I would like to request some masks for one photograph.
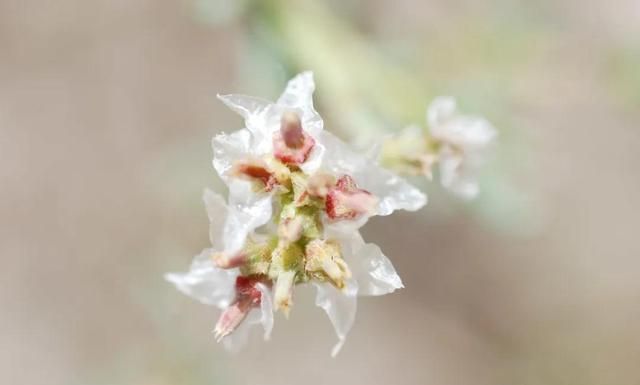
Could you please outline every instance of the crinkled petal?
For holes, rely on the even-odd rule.
[[[389,215],[394,211],[400,209],[412,211],[418,210],[426,204],[428,198],[421,191],[390,171],[382,168],[365,157],[355,152],[346,144],[330,133],[323,131],[321,135],[321,141],[326,148],[323,160],[322,168],[334,174],[349,174],[354,178],[359,187],[371,192],[380,200],[377,215]]]
[[[222,95],[218,94],[217,96],[223,103],[246,119],[251,116],[259,114],[269,107],[271,103],[270,101],[257,97],[239,94],[230,94]]]
[[[224,250],[228,255],[232,255],[241,250],[245,243],[247,236],[259,227],[265,224],[271,219],[272,213],[272,193],[263,193],[257,194],[252,191],[250,183],[246,181],[236,180],[229,184],[229,212],[224,229]]]
[[[357,283],[353,280],[349,280],[345,288],[341,291],[329,284],[323,283],[313,283],[317,290],[315,304],[326,312],[334,328],[338,338],[338,342],[333,348],[331,353],[332,357],[336,356],[344,344],[347,335],[353,325],[357,308],[357,296],[358,288]]]
[[[272,193],[255,193],[252,189],[251,182],[237,179],[229,179],[229,205],[225,205],[222,198],[209,190],[205,190],[204,199],[210,222],[210,238],[213,246],[217,249],[221,249],[228,255],[234,255],[244,247],[247,236],[259,227],[265,224],[272,218]]]
[[[216,247],[220,247],[223,243],[224,231],[228,210],[226,203],[221,195],[215,193],[209,189],[205,189],[203,196],[203,200],[205,204],[206,209],[210,224],[209,233],[211,244]]]
[[[243,146],[238,146],[244,150],[244,155],[261,155],[272,152],[272,136],[275,131],[279,129],[281,115],[284,110],[279,106],[264,99],[242,95],[218,95],[219,99],[232,109],[244,117],[246,128],[248,132],[242,137],[243,141]],[[214,154],[216,150],[216,139],[214,139]],[[221,137],[223,144],[225,137]]]
[[[313,93],[315,89],[314,77],[312,72],[307,71],[299,74],[289,81],[284,91],[278,99],[277,104],[285,109],[296,110],[300,115],[304,129],[314,137],[318,135],[323,128],[323,122],[320,116],[313,107]]]
[[[227,95],[216,95],[220,100],[231,109],[243,117],[249,130],[254,131],[254,128],[259,127],[263,122],[264,117],[274,103],[262,98],[239,94],[229,94]]]
[[[251,138],[251,134],[247,129],[243,129],[230,134],[222,133],[217,135],[212,139],[213,159],[213,165],[219,176],[228,184],[232,177],[227,173],[237,161],[248,158],[252,154]]]
[[[271,219],[272,209],[271,194],[265,192],[257,193],[253,191],[251,182],[229,176],[228,172],[235,162],[252,155],[251,151],[251,135],[249,131],[244,129],[231,134],[220,134],[214,137],[212,143],[214,153],[213,166],[229,188],[229,199],[228,216],[222,232],[222,238],[225,252],[232,254],[240,250],[244,245],[247,235]],[[219,247],[218,242],[213,245]]]
[[[400,277],[395,270],[390,260],[385,256],[377,245],[370,243],[365,243],[360,233],[356,231],[345,233],[334,227],[328,227],[324,234],[327,239],[337,239],[341,245],[342,255],[350,269],[353,277],[358,282],[358,296],[376,296],[388,294],[404,287]]]
[[[262,325],[264,332],[263,336],[264,340],[269,340],[273,327],[274,322],[273,311],[273,302],[271,290],[263,284],[255,285],[262,294],[260,307],[252,309],[247,316],[238,327],[237,329],[223,339],[223,343],[226,349],[233,352],[237,352],[241,348],[246,345],[252,328],[256,325]]]
[[[212,249],[205,249],[199,255],[195,257],[187,273],[169,273],[165,275],[165,279],[174,284],[179,291],[205,304],[217,306],[219,308],[225,308],[233,301],[235,294],[235,281],[239,273],[237,269],[221,269],[216,267],[211,258],[213,251]]]

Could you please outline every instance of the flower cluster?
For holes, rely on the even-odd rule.
[[[384,165],[401,173],[414,174],[421,174],[432,180],[432,168],[438,163],[441,184],[446,188],[464,198],[470,199],[476,197],[479,192],[477,177],[480,169],[485,160],[487,151],[492,145],[497,136],[497,130],[486,120],[479,117],[460,115],[457,111],[455,99],[448,97],[439,97],[432,102],[427,111],[428,134],[416,126],[409,126],[399,134],[385,141],[382,146],[381,160]]]
[[[336,355],[355,319],[356,297],[388,294],[403,286],[391,263],[376,245],[364,242],[358,230],[372,215],[388,215],[398,209],[414,211],[426,204],[426,196],[401,178],[354,151],[340,140],[323,129],[323,121],[313,107],[312,94],[315,87],[312,74],[306,71],[291,80],[283,93],[275,103],[258,98],[240,95],[223,95],[218,98],[244,118],[246,127],[231,134],[220,134],[213,138],[214,167],[229,189],[228,201],[210,191],[205,191],[204,198],[210,222],[210,236],[213,248],[205,250],[195,258],[188,272],[165,276],[181,291],[204,303],[220,307],[222,313],[215,327],[215,337],[233,348],[244,342],[250,325],[263,325],[265,339],[269,337],[273,324],[273,313],[278,310],[288,315],[294,303],[294,288],[313,285],[316,289],[316,304],[326,312],[334,327],[339,340],[331,354]]]

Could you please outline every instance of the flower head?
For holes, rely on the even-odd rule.
[[[264,325],[270,325],[273,318],[265,317],[264,312],[273,309],[288,315],[293,306],[296,285],[313,284],[317,289],[316,304],[325,310],[334,326],[340,340],[332,352],[337,354],[354,320],[357,295],[379,295],[389,293],[402,286],[400,279],[390,263],[377,246],[364,243],[357,229],[373,215],[390,215],[395,209],[417,210],[426,203],[426,196],[402,179],[355,152],[333,135],[323,130],[323,121],[313,107],[312,96],[315,87],[311,72],[305,72],[292,79],[279,99],[274,103],[248,96],[230,95],[218,96],[224,103],[244,117],[246,127],[231,134],[219,134],[213,139],[214,167],[229,188],[229,206],[223,227],[216,227],[214,245],[222,245],[222,249],[210,258],[207,272],[211,285],[224,284],[227,295],[223,313],[216,327],[216,338],[225,339],[237,332],[256,309],[263,311]],[[187,283],[196,281],[199,271],[193,271],[184,276],[172,275],[168,278],[189,295],[202,292]],[[212,224],[220,219],[210,212]]]

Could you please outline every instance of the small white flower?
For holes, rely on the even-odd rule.
[[[364,243],[357,229],[365,223],[371,215],[388,215],[398,209],[414,211],[426,204],[426,196],[400,177],[378,166],[370,157],[357,153],[335,136],[323,130],[323,121],[313,106],[312,95],[315,87],[312,74],[306,71],[292,79],[279,99],[274,103],[250,96],[236,95],[218,96],[222,101],[245,119],[245,128],[230,135],[222,134],[215,137],[213,141],[215,168],[231,187],[239,179],[244,183],[253,179],[260,187],[253,193],[267,195],[277,200],[279,183],[288,188],[287,183],[291,180],[294,198],[282,215],[279,233],[285,242],[274,251],[274,264],[269,272],[275,282],[275,306],[288,314],[292,303],[293,287],[299,275],[281,266],[289,255],[304,254],[306,273],[313,277],[319,274],[332,284],[313,282],[318,289],[317,305],[325,309],[336,329],[340,342],[334,350],[334,355],[338,351],[355,317],[355,298],[360,284],[360,293],[366,295],[382,295],[402,287],[400,279],[388,260],[375,245]],[[288,245],[301,237],[306,222],[296,216],[295,207],[309,204],[309,198],[325,202],[321,208],[323,234],[317,234],[303,252]],[[291,173],[279,172],[273,165],[273,159],[289,166]],[[239,171],[244,174],[244,178],[235,178]],[[338,246],[337,251],[331,247],[335,242]],[[296,166],[301,172],[294,172]]]
[[[312,74],[307,71],[293,78],[275,103],[252,97],[239,95],[218,96],[225,104],[244,117],[246,127],[231,134],[219,134],[213,139],[214,167],[229,188],[229,207],[219,197],[207,192],[205,198],[211,224],[211,242],[219,251],[213,255],[208,251],[196,258],[189,273],[182,275],[171,274],[167,276],[180,290],[202,301],[225,309],[216,327],[216,338],[227,340],[244,329],[248,323],[263,323],[266,338],[273,322],[272,309],[281,310],[287,315],[292,308],[295,285],[310,283],[317,288],[316,304],[325,310],[340,340],[331,353],[336,355],[354,321],[357,295],[383,295],[402,287],[401,281],[390,262],[375,245],[365,243],[357,230],[373,215],[389,215],[396,209],[417,210],[426,203],[426,196],[401,178],[379,166],[368,157],[356,153],[336,137],[323,130],[323,121],[313,107],[312,95],[315,87]]]
[[[486,151],[496,139],[498,131],[485,119],[478,117],[461,115],[457,112],[455,99],[448,97],[439,97],[432,102],[427,111],[427,118],[431,135],[440,145],[438,156],[438,161],[440,165],[440,179],[444,187],[465,198],[474,198],[479,192],[477,177],[480,167],[484,161]]]

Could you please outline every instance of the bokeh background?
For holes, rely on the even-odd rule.
[[[634,385],[640,383],[640,243],[638,239],[640,208],[640,4],[637,0],[439,1],[399,0],[389,1],[71,0],[45,1],[0,0],[0,377],[2,384],[69,385],[314,384]],[[203,187],[223,189],[211,166],[210,138],[217,132],[241,127],[241,120],[215,100],[215,93],[239,92],[275,98],[290,75],[306,68],[316,71],[316,104],[333,132],[363,148],[374,138],[414,122],[424,124],[424,111],[432,96],[454,94],[466,111],[488,117],[500,130],[500,145],[482,180],[482,196],[471,204],[446,195],[437,185],[414,180],[430,193],[430,204],[418,213],[402,213],[369,222],[363,233],[391,257],[407,288],[386,297],[360,300],[357,321],[341,354],[332,360],[328,353],[336,338],[324,314],[301,295],[290,320],[278,318],[272,341],[265,343],[256,334],[248,348],[234,356],[215,343],[210,333],[218,313],[183,296],[161,278],[164,272],[184,270],[192,256],[208,245],[207,220],[200,198]]]

